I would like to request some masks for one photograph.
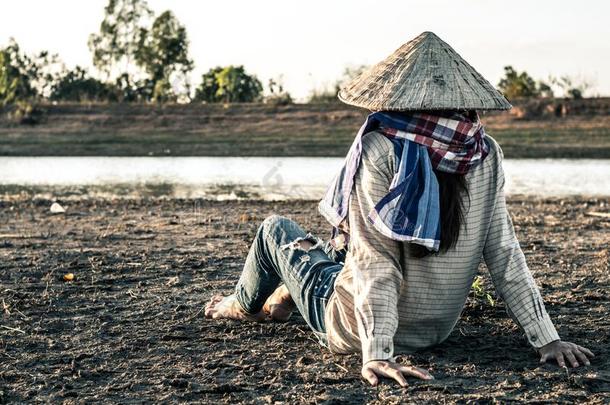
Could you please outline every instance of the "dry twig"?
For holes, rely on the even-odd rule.
[[[20,329],[16,328],[9,327],[4,325],[0,325],[0,327],[5,328],[5,329],[17,332],[24,334],[26,333],[26,332]]]

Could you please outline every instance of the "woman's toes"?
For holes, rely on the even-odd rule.
[[[214,295],[210,300],[205,306],[204,309],[204,314],[206,318],[213,318],[214,313],[218,312],[217,311],[216,307],[223,299],[224,298],[220,295]]]
[[[218,295],[213,297],[205,307],[205,317],[211,319],[230,319],[244,321],[242,320],[247,320],[261,322],[265,321],[267,319],[267,315],[262,311],[253,315],[247,314],[243,311],[236,298],[235,295],[230,295],[225,297]]]
[[[212,297],[210,302],[217,303],[223,300],[224,298],[225,297],[219,294],[217,294]]]
[[[210,306],[211,307],[215,306],[222,301],[224,297],[220,295],[214,295],[216,296],[212,297],[206,306]]]
[[[204,313],[205,318],[209,318],[207,319],[213,318],[213,315],[215,311],[213,307],[206,307]]]

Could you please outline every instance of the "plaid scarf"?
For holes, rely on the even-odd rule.
[[[479,164],[488,155],[489,147],[485,139],[485,132],[478,118],[471,119],[462,114],[454,113],[449,115],[417,113],[407,115],[393,112],[379,112],[370,114],[358,133],[347,155],[343,166],[327,190],[325,196],[319,204],[319,211],[334,227],[333,235],[337,235],[339,226],[347,216],[350,196],[362,153],[362,137],[376,129],[391,140],[394,146],[396,172],[386,194],[367,216],[372,225],[385,236],[398,241],[406,241],[422,245],[433,251],[438,251],[440,244],[440,215],[439,186],[433,169],[449,173],[465,174],[471,168]]]

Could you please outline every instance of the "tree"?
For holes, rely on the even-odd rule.
[[[202,76],[202,81],[200,85],[196,90],[195,100],[213,103],[218,102],[223,102],[227,103],[236,102],[252,102],[260,100],[263,88],[261,82],[253,75],[249,75],[245,70],[243,66],[228,66],[226,67],[217,67],[212,69]]]
[[[524,71],[520,73],[515,70],[512,66],[507,66],[504,68],[505,72],[505,77],[500,80],[498,87],[508,99],[520,98],[544,97],[551,98],[554,96],[552,88],[553,80],[551,77],[551,85],[543,81],[535,81],[528,73]]]
[[[83,68],[76,66],[75,70],[66,70],[58,76],[53,84],[49,98],[54,101],[72,101],[76,102],[91,101],[117,101],[117,90],[111,85],[102,82],[89,76]]]
[[[34,73],[31,68],[31,62],[27,56],[21,53],[20,49],[17,43],[11,39],[9,45],[3,49],[0,49],[0,107],[33,97],[37,94],[32,82]]]
[[[109,0],[105,10],[104,18],[101,24],[99,33],[90,35],[88,46],[93,54],[93,63],[95,67],[106,74],[108,78],[112,76],[129,75],[131,67],[141,41],[140,39],[148,19],[153,15],[145,0]]]
[[[135,54],[136,62],[144,68],[153,84],[153,99],[160,101],[176,98],[176,92],[172,85],[173,78],[181,80],[186,93],[189,94],[187,75],[193,68],[193,62],[188,55],[188,41],[185,27],[181,24],[170,11],[166,11],[156,18],[150,30],[142,29],[140,33],[139,47]]]
[[[114,87],[101,82],[88,76],[85,70],[77,66],[74,70],[67,70],[56,55],[51,55],[45,51],[31,57],[21,52],[19,45],[12,39],[8,46],[0,51],[0,105],[15,104],[31,104],[40,99],[47,98],[54,101],[71,101],[100,100],[115,101],[117,97]],[[32,110],[35,106],[30,106]]]
[[[520,73],[515,70],[512,66],[507,66],[504,68],[505,72],[505,77],[500,80],[498,84],[498,87],[509,100],[512,99],[522,97],[536,97],[540,96],[540,91],[535,80],[524,71]]]
[[[247,74],[243,66],[228,66],[217,74],[218,89],[217,94],[222,102],[251,102],[259,100],[263,89],[260,81],[255,76]]]
[[[142,102],[152,100],[154,89],[154,84],[151,79],[146,78],[138,80],[134,80],[131,76],[125,73],[116,78],[114,86],[118,91],[118,100],[122,102]]]
[[[219,66],[209,70],[209,71],[203,74],[201,82],[199,86],[196,90],[194,99],[197,101],[209,102],[210,103],[219,102],[217,94],[219,88],[217,80],[217,75],[224,69]]]
[[[33,56],[29,56],[22,52],[19,46],[14,39],[11,39],[8,46],[0,50],[0,104],[8,104],[16,101],[48,96],[56,73],[60,69],[62,65],[57,55],[52,55],[45,51]]]
[[[57,56],[52,56],[47,52],[42,52],[36,56],[30,57],[23,53],[17,43],[12,38],[8,46],[0,50],[0,108],[11,105],[7,115],[9,120],[22,124],[35,124],[40,121],[43,111],[36,106],[37,98],[46,94],[53,77],[51,69],[57,62]]]

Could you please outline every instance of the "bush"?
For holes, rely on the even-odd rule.
[[[135,54],[137,63],[149,74],[148,79],[153,81],[152,101],[159,102],[177,101],[179,98],[188,99],[190,91],[187,78],[188,74],[193,68],[193,61],[189,58],[187,33],[185,28],[170,11],[166,11],[155,19],[150,29],[141,29],[138,49]],[[180,82],[180,86],[176,85]]]
[[[512,100],[519,98],[527,98],[538,97],[541,95],[541,91],[536,81],[526,72],[518,72],[511,66],[507,66],[504,68],[505,72],[505,77],[500,80],[497,86],[507,99]],[[550,90],[550,87],[545,84],[544,90]]]
[[[153,98],[155,82],[150,79],[145,79],[137,81],[133,81],[128,74],[121,74],[116,80],[115,85],[118,101],[123,102],[145,102],[150,100]]]
[[[92,101],[117,101],[117,89],[113,86],[102,82],[94,78],[88,76],[85,70],[77,66],[74,70],[69,71],[65,71],[60,75],[52,86],[50,100],[55,101],[71,101],[75,102]]]
[[[263,88],[261,82],[253,75],[249,75],[245,70],[243,66],[215,67],[202,76],[202,81],[196,91],[194,100],[212,103],[252,102],[261,100],[261,96]]]

